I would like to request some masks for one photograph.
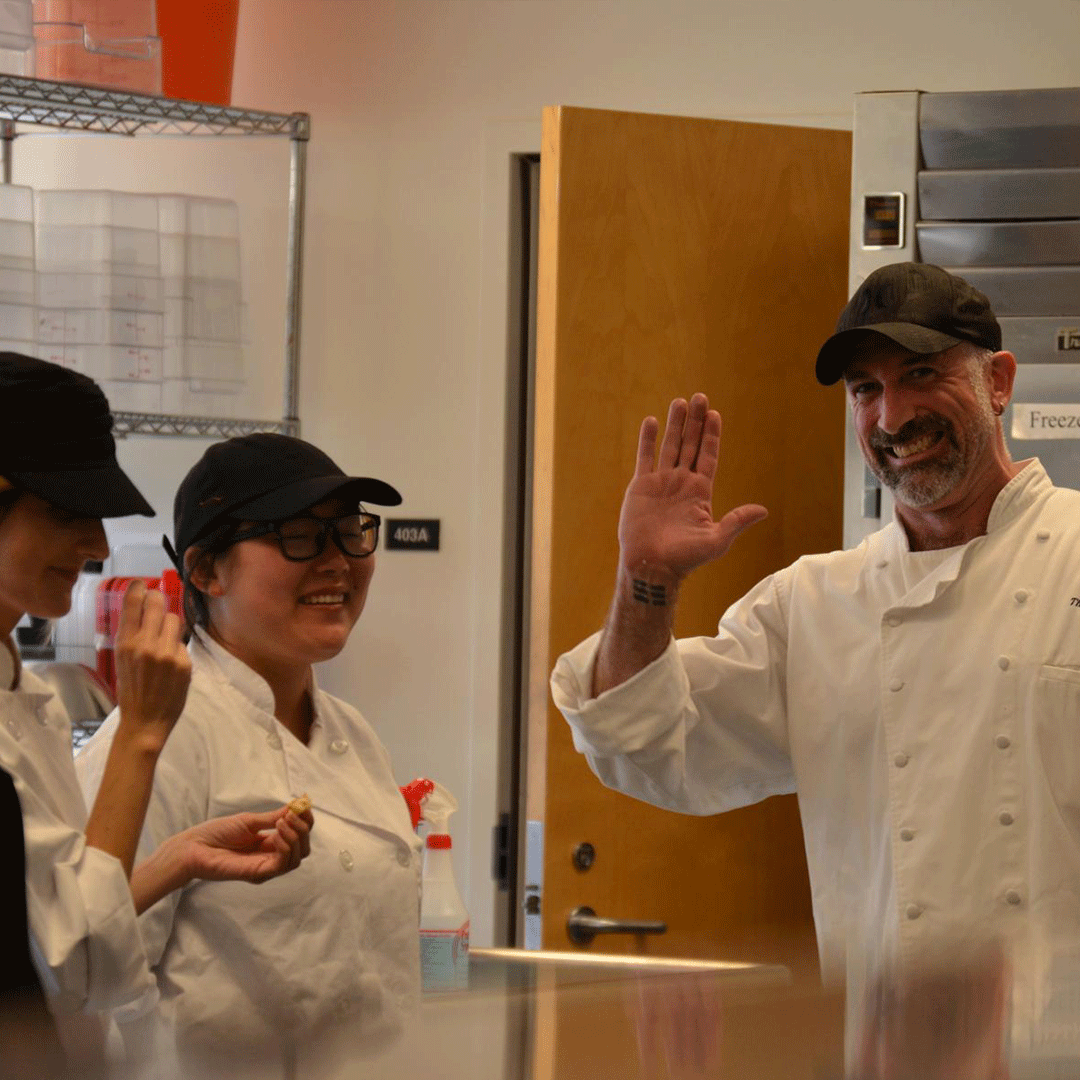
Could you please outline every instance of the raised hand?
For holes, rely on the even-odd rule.
[[[720,442],[721,422],[719,413],[709,408],[706,395],[698,393],[689,400],[675,399],[671,404],[658,458],[656,454],[657,420],[648,416],[641,425],[635,473],[624,495],[619,524],[620,564],[616,589],[594,663],[592,692],[595,696],[626,681],[656,659],[667,647],[674,623],[674,611],[681,581],[694,569],[723,555],[743,530],[768,516],[764,507],[752,504],[739,506],[715,521],[711,506]]]
[[[657,420],[648,416],[641,425],[635,473],[626,491],[619,521],[619,537],[623,567],[632,573],[677,582],[696,568],[723,555],[741,531],[767,517],[766,508],[755,504],[742,505],[726,513],[719,521],[713,519],[711,504],[720,446],[721,420],[719,413],[709,408],[706,396],[698,392],[690,400],[676,399],[671,403],[659,456],[656,460]]]
[[[129,727],[133,725],[160,748],[182,712],[191,676],[190,659],[181,639],[181,627],[177,615],[166,610],[164,597],[156,590],[148,590],[144,582],[135,580],[125,591],[116,645],[117,689],[121,722]]]

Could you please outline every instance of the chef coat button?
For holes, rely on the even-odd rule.
[[[889,684],[889,690],[892,692],[899,692],[903,688],[904,684],[903,680],[897,679],[893,679]]]
[[[914,920],[919,918],[922,913],[922,908],[916,904],[909,904],[906,909],[906,915],[909,920]]]
[[[282,748],[282,741],[276,732],[271,732],[267,735],[266,742],[271,748],[277,750]]]
[[[997,662],[1000,669],[1004,671],[1008,669],[1010,665],[1010,661],[1009,657],[1004,655],[999,657]]]
[[[1016,890],[1010,890],[1006,892],[1005,897],[1006,901],[1011,905],[1019,905],[1022,899],[1020,893]]]
[[[879,569],[885,569],[888,565],[888,560],[881,560],[877,562],[876,567]]]
[[[412,860],[409,852],[403,849],[399,849],[396,856],[398,862],[400,866],[405,867],[409,866]]]
[[[1021,589],[1014,594],[1016,602],[1019,604],[1025,603],[1029,595],[1026,590]]]
[[[348,849],[342,849],[339,853],[339,861],[343,869],[348,872],[352,870],[354,866],[354,861],[353,857]]]
[[[1050,533],[1048,530],[1039,530],[1036,535],[1037,540],[1044,542],[1049,539]]]
[[[1001,825],[1008,826],[1014,822],[1014,816],[1008,811],[1002,811],[999,815],[998,819]]]
[[[900,830],[900,838],[904,841],[910,841],[914,839],[914,831],[909,828],[904,828]]]
[[[17,740],[21,738],[21,728],[17,721],[13,718],[9,717],[5,722],[5,725],[12,736]]]
[[[1004,750],[1009,748],[1011,744],[1009,737],[1003,734],[999,734],[995,739],[995,744],[999,749]]]
[[[900,625],[902,621],[901,616],[893,614],[886,617],[886,623],[891,627],[896,627]]]
[[[894,758],[894,763],[897,768],[903,768],[909,763],[909,755],[904,752],[898,752]]]
[[[348,742],[342,739],[336,739],[330,743],[330,750],[336,754],[344,754],[347,750],[349,745]]]

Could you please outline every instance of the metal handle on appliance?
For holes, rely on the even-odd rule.
[[[599,934],[664,934],[667,929],[667,924],[661,921],[617,920],[597,916],[594,910],[587,906],[580,906],[571,913],[567,921],[567,934],[572,943],[579,945],[588,945]]]

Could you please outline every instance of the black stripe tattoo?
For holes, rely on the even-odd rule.
[[[634,600],[652,606],[666,606],[668,601],[666,585],[652,584],[640,579],[632,579],[632,592]]]

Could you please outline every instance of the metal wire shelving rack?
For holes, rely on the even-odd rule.
[[[281,114],[0,74],[0,150],[2,154],[2,182],[11,183],[13,151],[19,124],[138,137],[161,135],[208,137],[231,136],[286,136],[290,141],[289,207],[287,255],[287,300],[284,349],[285,377],[282,420],[278,421],[120,412],[114,413],[116,435],[164,435],[209,438],[225,438],[254,431],[272,431],[298,435],[298,370],[300,331],[300,309],[307,145],[310,135],[310,117],[304,113]]]

